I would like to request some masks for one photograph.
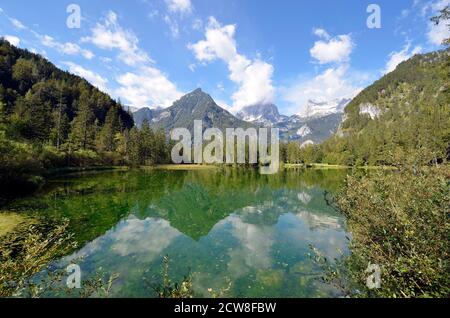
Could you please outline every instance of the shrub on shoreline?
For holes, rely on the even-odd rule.
[[[450,228],[449,217],[450,195],[449,187],[450,173],[447,165],[438,167],[415,170],[406,169],[399,172],[387,173],[380,172],[364,177],[349,176],[346,185],[336,197],[336,205],[346,217],[349,231],[353,237],[350,244],[351,255],[338,261],[336,266],[330,266],[326,280],[339,286],[346,295],[356,297],[450,297],[450,255],[449,248]],[[375,264],[381,267],[381,286],[377,289],[370,289],[365,285],[368,275],[366,271],[369,264]]]

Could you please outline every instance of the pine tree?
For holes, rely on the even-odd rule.
[[[93,111],[91,102],[88,95],[88,91],[83,91],[80,96],[78,103],[78,109],[75,117],[72,123],[72,127],[70,137],[72,143],[76,149],[82,149],[84,150],[93,148],[95,136],[95,117]]]
[[[150,163],[148,164],[154,163],[155,153],[156,153],[155,144],[155,135],[153,131],[150,127],[150,125],[147,119],[145,119],[142,124],[140,132],[139,131],[140,137],[141,147],[143,159],[143,163],[145,164]]]
[[[120,124],[119,120],[118,111],[116,107],[111,107],[106,115],[105,122],[103,126],[100,131],[98,141],[98,147],[100,151],[106,151],[111,152],[115,150],[116,146],[115,139],[117,134],[120,130]]]
[[[144,158],[142,148],[142,142],[141,135],[136,127],[134,127],[130,130],[129,137],[129,141],[127,149],[129,162],[131,166],[138,166],[142,164],[144,160]]]
[[[51,138],[54,144],[59,151],[61,145],[67,138],[69,131],[70,126],[69,123],[69,119],[67,115],[67,101],[63,91],[65,83],[61,83],[58,88],[59,97],[57,106],[53,112],[53,118],[54,126],[51,133]]]

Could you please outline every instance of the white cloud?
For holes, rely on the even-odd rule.
[[[203,62],[210,62],[219,59],[226,62],[230,73],[228,77],[240,87],[232,96],[234,112],[240,110],[243,106],[268,103],[272,102],[274,95],[274,88],[272,84],[273,66],[263,61],[259,58],[251,60],[245,56],[238,53],[236,43],[234,37],[236,29],[235,25],[228,25],[222,26],[214,17],[210,17],[208,25],[205,31],[205,39],[194,44],[189,44],[188,48],[192,50],[197,60]]]
[[[168,107],[178,98],[182,95],[178,90],[175,84],[169,80],[167,76],[155,66],[155,62],[139,46],[139,41],[136,35],[131,31],[123,29],[119,24],[117,15],[114,12],[110,11],[102,22],[97,24],[92,30],[92,35],[81,40],[84,42],[90,42],[102,49],[109,50],[118,50],[118,59],[133,68],[115,78],[120,87],[113,91],[114,95],[119,96],[132,106],[139,107],[149,106],[150,107]]]
[[[200,19],[198,18],[194,20],[192,24],[192,28],[197,31],[201,31],[203,28],[203,21]]]
[[[111,63],[113,60],[111,58],[107,57],[100,57],[100,60],[104,63]]]
[[[70,62],[63,62],[64,65],[68,66],[69,72],[84,78],[99,89],[106,92],[107,90],[107,86],[108,80],[102,76],[94,72],[74,63]]]
[[[20,39],[16,36],[10,35],[4,35],[3,37],[11,44],[17,47],[20,43]]]
[[[366,83],[370,76],[366,73],[359,72],[350,69],[349,63],[350,55],[355,45],[350,35],[340,35],[332,38],[326,30],[319,28],[315,28],[312,33],[323,40],[316,41],[310,51],[311,56],[321,64],[335,63],[336,65],[329,67],[314,77],[303,77],[297,80],[289,86],[280,88],[282,99],[291,104],[287,111],[291,113],[303,114],[307,108],[308,101],[321,102],[329,102],[337,99],[354,97]]]
[[[193,8],[192,4],[190,0],[165,0],[166,3],[170,12],[177,13],[191,13],[193,9]]]
[[[326,30],[319,28],[315,28],[314,30],[313,28],[313,33],[317,36],[321,38],[325,38],[326,40],[330,39],[330,35],[328,34]]]
[[[283,99],[291,104],[291,112],[296,113],[300,113],[304,112],[307,102],[310,100],[317,102],[327,102],[335,99],[352,97],[361,90],[362,82],[367,81],[368,77],[367,75],[362,73],[352,72],[349,70],[349,66],[344,64],[336,67],[329,68],[311,79],[303,79],[299,80],[289,87],[285,88],[282,88]]]
[[[436,25],[435,24],[430,22],[429,27],[428,34],[427,32],[428,41],[434,45],[438,46],[442,45],[443,41],[446,39],[450,38],[450,30],[449,26],[450,22],[449,20],[445,21],[442,21],[440,24]]]
[[[11,17],[1,8],[0,9],[0,13],[4,14],[6,17],[11,23],[15,28],[22,30],[27,29],[27,28],[22,22],[15,18]]]
[[[61,43],[57,41],[52,37],[48,35],[43,35],[43,36],[35,34],[39,37],[41,44],[47,47],[53,48],[57,50],[59,52],[68,55],[80,55],[80,54],[87,59],[91,59],[95,56],[94,55],[91,51],[84,49],[83,49],[77,44],[69,42],[63,43]]]
[[[82,38],[82,42],[88,42],[93,44],[102,49],[110,50],[115,49],[119,50],[119,59],[128,65],[132,66],[141,63],[146,63],[152,61],[146,53],[139,49],[138,44],[139,42],[137,37],[130,31],[125,30],[117,23],[117,15],[110,10],[102,23],[97,23],[95,27],[92,30],[92,36]]]
[[[21,21],[18,20],[14,18],[10,18],[11,23],[17,28],[20,29],[26,29],[25,25],[22,24]]]
[[[159,16],[159,11],[155,9],[151,11],[148,15],[149,18],[152,19]]]
[[[191,72],[195,72],[197,65],[194,63],[192,63],[188,65],[188,67]]]
[[[311,56],[315,59],[321,64],[335,63],[339,63],[348,61],[351,53],[354,47],[354,44],[352,40],[350,35],[341,35],[331,38],[325,30],[321,29],[315,29],[314,34],[324,39],[322,40],[316,41],[313,47],[310,51]]]
[[[409,16],[410,12],[410,11],[409,9],[405,9],[401,11],[401,13],[400,18],[403,19]]]
[[[78,44],[69,42],[62,43],[57,41],[52,37],[48,35],[42,35],[35,31],[30,29],[17,19],[9,16],[5,14],[10,21],[13,25],[15,27],[22,30],[27,30],[33,34],[40,42],[44,46],[52,48],[59,52],[63,54],[70,55],[81,55],[87,59],[92,59],[95,55],[89,50],[81,48]]]
[[[150,66],[140,69],[138,73],[128,72],[119,76],[116,80],[122,86],[115,91],[116,95],[124,97],[136,107],[148,106],[153,107],[166,107],[171,106],[172,103],[182,95],[177,89],[175,85],[159,70],[153,67]]]
[[[217,105],[218,105],[222,108],[228,111],[232,111],[233,109],[233,107],[227,103],[227,102],[223,100],[218,98],[214,98],[215,101]]]
[[[433,22],[429,21],[428,24],[427,38],[430,43],[437,46],[441,46],[444,40],[450,38],[450,30],[449,26],[450,24],[450,20],[441,21],[439,25],[437,25]],[[430,1],[424,4],[422,8],[422,16],[424,17],[428,15],[430,16],[434,16],[438,15],[441,10],[450,5],[450,0],[437,0],[433,2]]]
[[[173,38],[178,38],[179,36],[179,27],[177,21],[176,21],[167,15],[164,16],[164,21],[169,27],[171,34]]]
[[[389,54],[389,59],[383,72],[384,73],[386,74],[391,72],[395,70],[398,65],[402,62],[407,60],[416,54],[419,54],[422,50],[421,46],[417,46],[410,50],[411,46],[408,42],[401,51],[394,51]]]

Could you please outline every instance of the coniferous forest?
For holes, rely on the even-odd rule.
[[[93,86],[84,79],[60,70],[41,56],[29,52],[12,46],[6,40],[0,40],[0,182],[3,192],[28,191],[39,185],[44,175],[54,170],[71,167],[80,167],[151,164],[168,162],[168,151],[165,133],[151,130],[146,122],[141,129],[135,128],[132,116],[124,110],[120,102],[113,99]]]

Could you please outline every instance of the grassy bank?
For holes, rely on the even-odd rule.
[[[321,163],[303,164],[291,164],[287,163],[283,165],[283,167],[289,169],[295,168],[312,169],[319,169],[324,170],[331,169],[329,170],[336,169],[353,169],[374,170],[397,170],[397,168],[392,166],[353,166],[341,165],[325,164]]]
[[[162,165],[148,166],[143,167],[141,168],[148,169],[171,170],[205,170],[218,169],[218,166],[214,165],[206,165],[186,164],[160,164]]]
[[[123,171],[129,170],[129,167],[125,166],[89,166],[85,167],[67,167],[52,169],[47,171],[44,175],[46,177],[53,177],[57,176],[70,174],[74,173],[87,172],[104,171],[113,170],[125,170]]]

